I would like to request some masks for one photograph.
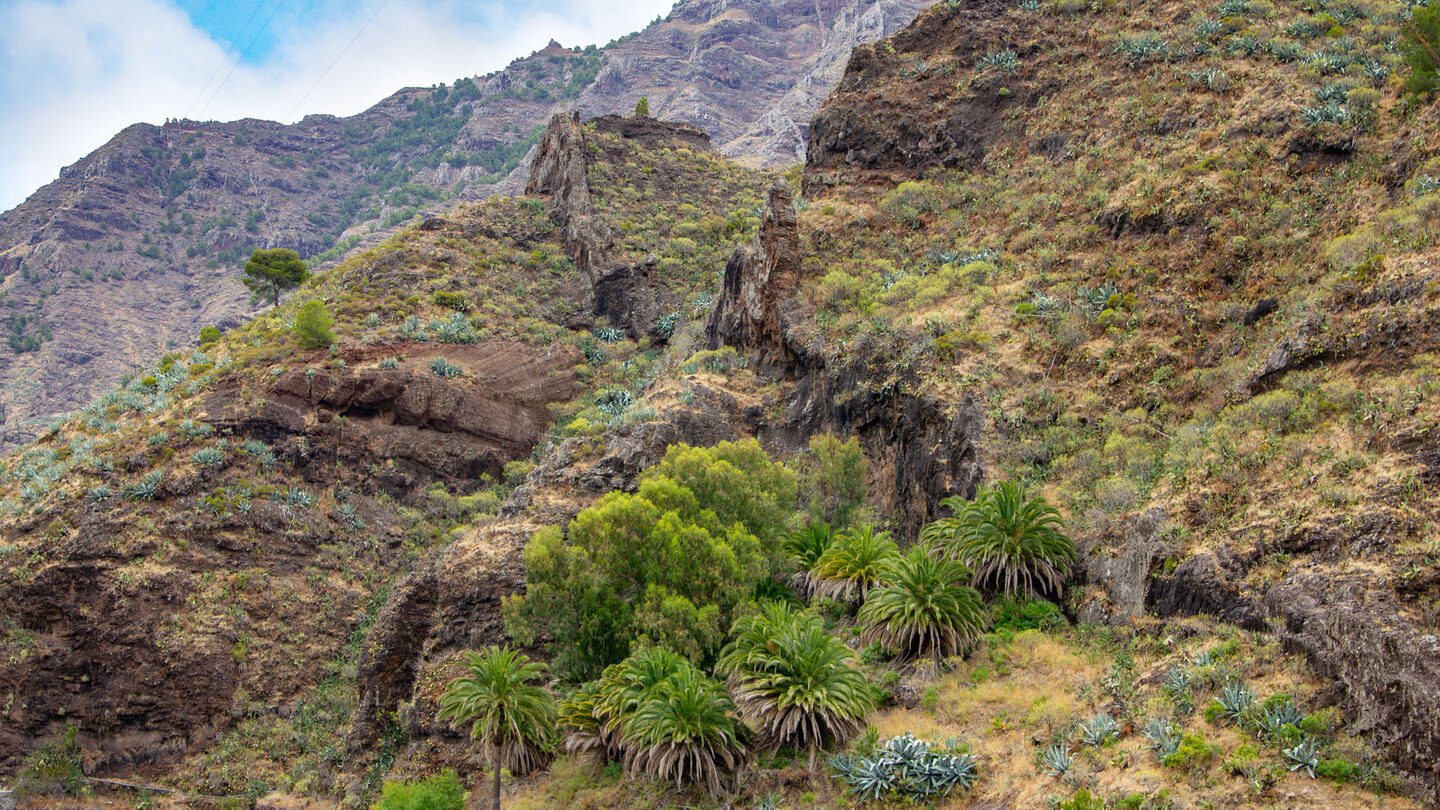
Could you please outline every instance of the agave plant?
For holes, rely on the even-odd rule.
[[[1226,684],[1217,699],[1222,709],[1223,716],[1232,721],[1240,721],[1255,703],[1255,696],[1252,690],[1242,681],[1237,680]]]
[[[876,532],[871,525],[861,525],[840,534],[816,561],[810,573],[816,584],[815,596],[833,598],[849,602],[863,601],[866,595],[879,581],[885,566],[890,559],[898,555],[898,549],[889,532]]]
[[[849,784],[850,793],[863,802],[880,800],[896,793],[916,801],[923,801],[931,797],[948,795],[957,787],[967,791],[979,777],[977,761],[970,755],[938,752],[929,742],[917,738],[907,732],[890,740],[870,758],[845,755],[834,757],[829,762],[831,768]]]
[[[1318,757],[1319,749],[1314,739],[1308,737],[1292,747],[1282,751],[1283,755],[1291,762],[1289,769],[1293,772],[1303,770],[1312,778],[1316,778],[1316,769],[1319,764]]]
[[[1214,657],[1209,650],[1204,650],[1194,656],[1191,663],[1196,667],[1205,667],[1212,666],[1215,662]]]
[[[1157,717],[1148,721],[1141,732],[1142,736],[1147,740],[1147,748],[1154,752],[1157,758],[1162,760],[1176,752],[1182,740],[1182,735],[1178,727],[1167,719]]]
[[[782,543],[781,550],[796,563],[799,569],[791,578],[792,585],[802,594],[808,597],[815,592],[816,582],[811,575],[811,569],[835,540],[835,532],[827,522],[817,521],[789,534]]]
[[[704,786],[713,796],[722,793],[722,778],[737,771],[745,758],[744,728],[733,715],[734,706],[720,684],[687,663],[684,667],[649,690],[633,714],[626,718],[622,726],[626,747],[625,768],[640,772],[651,778],[670,781],[678,785],[697,784]]]
[[[1080,730],[1080,741],[1095,748],[1101,747],[1110,741],[1112,737],[1118,737],[1120,733],[1119,727],[1115,720],[1106,714],[1096,714],[1089,723],[1082,724]]]
[[[972,568],[975,573],[974,585],[990,584],[1005,595],[1021,593],[1034,599],[1038,590],[1059,591],[1076,557],[1074,545],[1061,531],[1062,523],[1058,511],[1041,497],[1027,499],[1019,486],[1011,482],[1003,482],[995,488],[983,492],[971,503],[951,496],[940,503],[952,509],[955,516],[934,521],[922,530],[921,539],[932,547]]]
[[[1054,744],[1041,753],[1041,764],[1046,772],[1057,777],[1066,775],[1073,763],[1073,756],[1070,752],[1067,744],[1062,741]]]
[[[936,558],[924,548],[917,546],[901,557],[894,558],[884,569],[881,586],[870,591],[857,617],[864,630],[861,639],[866,643],[878,643],[907,657],[926,655],[932,657],[938,669],[943,656],[955,654],[978,638],[990,626],[991,618],[978,592],[964,584],[970,577],[970,570],[955,560]]]
[[[774,750],[786,745],[809,751],[809,768],[813,771],[819,749],[850,738],[863,727],[866,714],[874,707],[875,695],[856,664],[854,653],[837,638],[825,632],[823,622],[814,615],[800,613],[782,603],[770,603],[758,613],[736,622],[734,640],[723,650],[715,670],[728,678],[741,716],[758,732],[760,744]]]
[[[1289,697],[1281,702],[1265,707],[1259,712],[1258,722],[1259,728],[1263,736],[1271,737],[1277,735],[1285,725],[1299,725],[1305,718],[1304,713],[1298,710],[1294,703]]]

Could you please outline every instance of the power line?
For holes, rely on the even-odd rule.
[[[257,32],[239,59],[235,63],[205,105],[197,115],[202,116],[209,106],[213,102],[235,71],[248,55],[265,31],[278,12],[285,5],[285,0],[280,0],[265,22]]]
[[[224,55],[195,98],[187,108],[184,117],[188,118],[190,113],[228,60],[230,56],[235,50],[237,44],[241,40],[266,0],[257,0],[255,7],[248,19],[231,42]]]
[[[284,118],[289,120],[308,97],[348,51],[389,2],[389,0],[383,0],[378,8],[323,72]]]

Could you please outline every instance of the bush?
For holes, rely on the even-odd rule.
[[[201,329],[199,335],[199,342],[202,344],[212,343],[217,341],[221,338],[221,333],[219,329],[213,326],[208,326]]]
[[[467,294],[447,291],[436,291],[433,295],[433,300],[437,305],[460,312],[469,312],[473,306]]]
[[[467,792],[454,770],[448,769],[439,774],[423,780],[408,782],[391,782],[384,785],[380,799],[371,806],[371,810],[464,810]]]
[[[1064,626],[1066,621],[1059,607],[1052,602],[1041,600],[1027,600],[1018,596],[1011,596],[995,600],[991,606],[995,632],[1005,631],[1018,632],[1028,630],[1037,630],[1048,631]]]
[[[78,729],[69,725],[63,737],[47,743],[25,759],[24,766],[19,775],[18,786],[22,794],[46,793],[57,787],[67,796],[77,795],[82,787],[83,772],[81,768],[83,752],[76,740]]]
[[[866,493],[866,460],[856,438],[843,442],[826,432],[810,437],[809,453],[801,456],[797,461],[802,497],[807,504],[812,517],[842,529],[851,525],[865,505]]]
[[[1220,746],[1205,741],[1202,734],[1183,734],[1180,745],[1174,753],[1163,758],[1162,762],[1166,767],[1179,768],[1194,772],[1202,772],[1208,770],[1221,752]]]
[[[1432,4],[1421,7],[1416,7],[1409,22],[1402,25],[1404,58],[1411,71],[1405,83],[1407,92],[1416,97],[1431,95],[1440,85],[1440,80],[1437,76],[1440,60],[1440,5]]]
[[[294,332],[302,347],[310,349],[319,348],[331,345],[335,340],[335,336],[331,329],[333,325],[333,318],[320,299],[311,299],[304,304],[297,315],[294,327]]]

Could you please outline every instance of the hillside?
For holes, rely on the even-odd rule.
[[[852,806],[876,783],[874,807],[910,804],[873,772],[885,749],[917,762],[910,731],[974,780],[924,800],[935,807],[1433,807],[1440,803],[1440,577],[1435,320],[1440,302],[1440,104],[1405,99],[1395,39],[1407,9],[1395,3],[1147,2],[1131,5],[943,2],[879,44],[858,47],[809,129],[804,171],[762,172],[726,160],[697,128],[644,118],[555,116],[538,139],[525,194],[457,206],[347,260],[281,306],[196,351],[169,356],[4,462],[0,693],[7,695],[0,767],[17,773],[73,722],[87,773],[130,776],[196,793],[263,797],[268,806],[365,806],[382,785],[457,769],[468,783],[483,776],[478,747],[436,712],[467,651],[511,638],[551,666],[568,742],[544,768],[512,755],[504,778],[507,807]],[[774,599],[881,702],[825,738],[837,761],[740,730],[743,752],[721,791],[648,778],[627,717],[617,742],[604,693],[654,644],[682,654],[661,684],[690,684],[735,725],[753,685],[721,663],[765,614]],[[934,564],[946,541],[920,531],[1007,481],[1054,503],[1079,555],[1070,578],[1026,601],[976,577],[974,627],[938,661],[874,639],[866,609],[821,562],[778,542],[789,531],[833,519],[851,544],[871,517],[897,541],[871,586],[892,587],[900,550]],[[300,349],[293,320],[311,297],[335,314],[333,348]]]
[[[254,311],[238,281],[238,269],[254,248],[289,247],[324,268],[358,246],[373,246],[421,213],[440,213],[450,204],[523,189],[528,152],[552,113],[579,105],[588,117],[632,111],[639,96],[650,93],[657,115],[705,127],[732,154],[760,166],[803,160],[804,133],[790,120],[806,122],[835,81],[850,47],[898,30],[924,5],[918,0],[831,0],[822,4],[681,2],[667,18],[603,48],[566,49],[554,43],[496,73],[426,88],[407,88],[349,119],[315,114],[289,126],[254,120],[224,123],[183,120],[128,128],[0,219],[0,289],[7,312],[0,350],[0,446],[10,447],[37,436],[55,416],[77,409],[120,378],[166,351],[193,346],[199,326],[233,327]],[[785,137],[754,134],[783,124]]]

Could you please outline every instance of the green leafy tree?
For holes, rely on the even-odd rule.
[[[725,648],[717,665],[717,673],[728,678],[742,718],[759,733],[759,742],[773,751],[785,745],[808,751],[808,768],[813,772],[818,751],[849,739],[864,726],[866,715],[875,707],[875,693],[857,667],[853,652],[835,637],[825,632],[823,621],[815,615],[800,612],[783,603],[767,603],[759,612],[736,621],[733,641]]]
[[[574,680],[593,678],[607,666],[625,658],[633,642],[642,638],[703,657],[715,651],[728,628],[734,608],[780,568],[780,523],[793,511],[795,488],[793,476],[751,441],[698,449],[677,444],[642,478],[637,493],[612,493],[574,517],[565,535],[553,528],[537,533],[523,553],[528,576],[525,594],[507,598],[503,608],[508,630],[518,642],[529,645],[547,637],[556,672]]]
[[[1417,97],[1431,95],[1440,85],[1440,5],[1432,3],[1424,6],[1415,6],[1410,20],[1402,23],[1403,38],[1402,43],[1404,59],[1411,70],[1405,84],[1406,91]]]
[[[863,524],[837,536],[835,540],[817,560],[811,572],[816,584],[815,592],[817,596],[838,599],[852,603],[863,601],[869,590],[877,584],[888,561],[898,554],[898,547],[891,538],[890,532],[876,532],[873,526]]]
[[[648,101],[648,97],[641,97],[636,104],[634,111],[634,115],[637,117],[648,117],[650,114]]]
[[[261,249],[255,250],[245,264],[243,284],[251,291],[255,301],[269,299],[273,305],[278,305],[280,297],[284,292],[296,287],[311,276],[305,263],[294,250],[279,248],[269,250]]]
[[[955,654],[973,642],[989,627],[991,618],[980,594],[966,584],[971,576],[970,570],[956,560],[934,557],[926,548],[915,546],[902,556],[892,559],[883,574],[880,587],[871,590],[857,617],[864,630],[861,639],[867,643],[879,643],[907,657],[930,655],[938,668],[944,656]]]
[[[974,571],[974,585],[989,586],[1006,595],[1019,593],[1035,599],[1038,589],[1058,594],[1076,558],[1074,544],[1062,531],[1063,523],[1057,510],[1042,497],[1026,498],[1022,489],[1012,482],[1001,482],[998,487],[982,491],[972,503],[954,496],[940,502],[954,511],[954,516],[935,521],[922,529],[921,539],[939,552],[968,566]]]
[[[471,737],[481,741],[490,757],[493,773],[492,810],[499,810],[502,766],[508,763],[512,772],[528,773],[542,766],[548,760],[551,734],[556,727],[557,715],[555,698],[544,688],[530,683],[543,677],[545,665],[507,647],[490,646],[479,652],[466,652],[463,656],[469,674],[453,680],[439,702],[439,717],[462,725],[469,724]]]
[[[333,324],[333,318],[320,299],[311,299],[302,306],[295,319],[294,331],[301,346],[310,349],[319,348],[331,345],[335,340],[335,336],[331,328]]]
[[[854,437],[843,443],[833,435],[822,433],[812,436],[809,442],[809,452],[802,455],[796,460],[803,500],[812,515],[841,529],[851,526],[863,513],[867,492],[867,468],[865,458],[858,442]]]

